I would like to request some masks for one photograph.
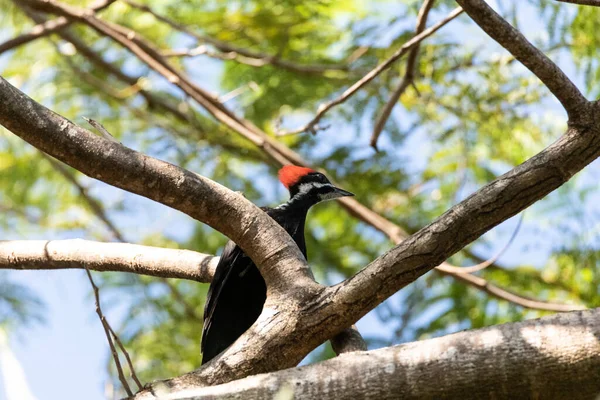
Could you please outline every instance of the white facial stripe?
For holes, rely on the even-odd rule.
[[[305,194],[314,189],[316,189],[327,186],[328,187],[332,187],[333,189],[333,185],[329,184],[314,182],[307,182],[309,183],[304,183],[299,186],[299,194]]]

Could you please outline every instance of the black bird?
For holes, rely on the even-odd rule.
[[[229,241],[224,248],[208,292],[204,313],[204,322],[201,349],[203,355],[202,364],[207,362],[227,348],[249,328],[258,319],[266,299],[266,285],[258,269],[250,258],[234,242]],[[274,208],[262,208],[267,214],[281,225],[294,240],[306,259],[306,248],[304,234],[305,220],[310,207],[320,202],[345,196],[353,196],[353,194],[334,186],[324,175],[309,168],[287,165],[280,170],[278,175],[281,182],[290,191],[290,198],[286,203]]]

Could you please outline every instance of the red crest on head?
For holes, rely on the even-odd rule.
[[[296,184],[302,177],[310,173],[315,172],[313,169],[309,168],[301,167],[293,165],[286,165],[279,170],[278,175],[280,182],[288,189],[292,186]]]

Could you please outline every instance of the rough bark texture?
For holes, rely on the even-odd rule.
[[[495,326],[378,350],[345,354],[330,360],[313,365],[254,376],[217,386],[173,392],[157,385],[154,394],[148,393],[139,399],[187,400],[222,399],[256,399],[280,398],[300,400],[391,399],[595,399],[600,392],[600,308],[588,311],[565,313],[535,320]]]
[[[265,213],[243,197],[217,183],[169,163],[142,154],[119,144],[97,136],[37,103],[0,77],[0,124],[32,145],[89,176],[133,193],[141,195],[181,211],[198,220],[208,224],[231,238],[259,265],[267,283],[271,283],[273,289],[286,285],[290,276],[299,282],[314,283],[303,256],[289,235]]]
[[[200,282],[210,282],[218,262],[218,257],[186,250],[169,249],[123,243],[105,243],[76,239],[51,241],[41,240],[14,240],[0,241],[0,269],[69,269],[73,268],[82,269],[86,267],[92,270],[101,271],[119,271],[168,278],[190,279]]]

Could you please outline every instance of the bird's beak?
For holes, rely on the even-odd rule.
[[[354,194],[345,190],[335,187],[335,189],[333,193],[335,198],[350,196],[354,196]]]

